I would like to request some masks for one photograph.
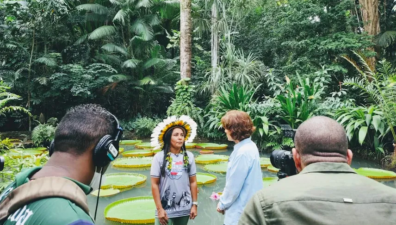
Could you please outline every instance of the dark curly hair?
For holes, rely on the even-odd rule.
[[[251,136],[255,130],[255,128],[252,121],[250,117],[246,112],[236,110],[232,110],[227,112],[225,116],[222,117],[221,121],[223,128],[228,130],[232,133],[230,134],[233,140],[241,141]]]
[[[95,146],[102,137],[108,134],[113,136],[116,132],[116,122],[113,115],[99,105],[93,104],[87,104],[83,105],[79,105],[72,108],[67,112],[60,122],[55,132],[54,145],[54,151],[67,152],[72,151],[78,155],[82,154],[90,147]]]

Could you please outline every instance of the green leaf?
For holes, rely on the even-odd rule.
[[[55,59],[53,58],[45,57],[41,57],[37,59],[36,58],[35,62],[44,64],[49,67],[53,67],[57,66],[57,63]]]
[[[116,52],[120,53],[126,56],[128,55],[128,54],[127,50],[123,47],[118,46],[112,43],[108,43],[101,47],[103,49],[111,53]]]
[[[141,0],[136,4],[136,8],[142,8],[140,7],[149,8],[153,5],[151,1],[152,0]]]
[[[264,130],[261,128],[259,128],[259,131],[261,138],[264,134]]]
[[[372,117],[374,118],[373,119],[372,124],[374,127],[376,131],[378,131],[380,126],[381,120],[381,116],[376,115]]]
[[[101,39],[101,38],[112,35],[113,34],[117,31],[116,30],[114,26],[103,26],[94,30],[88,37],[88,39],[93,40]]]
[[[108,11],[107,7],[103,6],[99,4],[83,4],[76,7],[76,9],[80,11],[91,11],[97,14],[107,14],[108,12]]]
[[[152,39],[154,35],[154,32],[151,26],[150,26],[142,19],[136,19],[132,26],[131,27],[134,32],[142,37],[143,40],[147,41]]]
[[[359,133],[359,143],[362,145],[366,137],[368,131],[368,127],[366,126],[364,126],[360,128]]]
[[[114,17],[113,20],[113,22],[118,21],[122,23],[124,26],[125,24],[125,18],[127,15],[127,13],[122,9],[120,9]]]
[[[134,59],[130,59],[126,61],[125,61],[122,66],[122,67],[127,68],[136,68],[137,66],[141,61],[142,60]]]
[[[366,125],[369,126],[370,126],[370,125],[372,118],[372,114],[367,114],[365,115],[366,121]]]

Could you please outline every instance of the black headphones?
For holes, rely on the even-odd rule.
[[[107,165],[117,157],[119,153],[119,142],[121,139],[123,132],[123,130],[119,123],[118,119],[112,114],[110,113],[113,117],[116,122],[117,128],[116,127],[116,132],[114,136],[114,140],[112,135],[106,135],[101,138],[95,147],[93,151],[93,161],[95,166],[99,167],[103,167]],[[54,149],[54,140],[52,140],[49,150],[49,156],[53,155]]]

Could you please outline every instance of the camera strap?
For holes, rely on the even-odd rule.
[[[27,183],[20,186],[8,194],[4,201],[0,203],[0,221],[2,221],[17,210],[25,205],[38,200],[46,198],[54,197],[58,197],[67,199],[71,201],[77,205],[82,209],[89,215],[89,210],[86,195],[80,187],[72,181],[65,178],[59,177],[46,177],[32,180]]]

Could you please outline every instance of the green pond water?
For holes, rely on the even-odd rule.
[[[225,185],[225,174],[223,174],[208,172],[203,169],[204,165],[197,164],[197,172],[209,173],[217,176],[217,180],[215,183],[201,186],[198,187],[199,191],[198,198],[199,205],[198,210],[198,215],[195,220],[190,220],[189,224],[206,225],[216,225],[223,224],[224,215],[219,214],[216,210],[216,206],[218,202],[210,199],[211,192],[221,192]],[[126,169],[110,168],[110,166],[106,173],[115,173],[124,172],[139,173],[147,176],[147,182],[139,186],[123,192],[111,197],[100,198],[99,203],[96,224],[102,225],[103,224],[121,224],[121,223],[109,221],[104,218],[104,210],[106,206],[118,200],[134,197],[143,196],[152,196],[151,191],[151,184],[149,168],[145,170],[137,169]],[[367,167],[376,168],[380,168],[380,165],[366,160],[358,159],[354,158],[352,165],[353,168]],[[88,199],[88,203],[92,217],[94,215],[97,198],[89,194]],[[229,147],[228,150],[214,150],[215,154],[226,155],[230,155],[232,152],[232,147]],[[263,169],[262,172],[263,177],[276,177],[276,174]],[[396,187],[396,181],[385,181],[384,184],[392,187]],[[189,149],[194,155],[196,157],[200,155],[198,149]],[[121,146],[125,148],[125,151],[134,149],[134,146]],[[269,153],[260,153],[261,157],[269,157]],[[131,209],[131,214],[135,213]]]

